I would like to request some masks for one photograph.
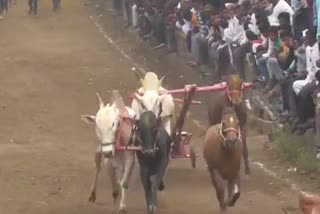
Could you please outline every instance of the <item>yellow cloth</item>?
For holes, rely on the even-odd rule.
[[[192,17],[191,22],[193,27],[197,26],[198,25],[197,16],[194,14],[192,14]]]
[[[279,59],[281,62],[285,62],[285,61],[287,58],[289,54],[289,49],[282,41],[281,43],[281,47],[282,49],[280,53],[279,54]]]

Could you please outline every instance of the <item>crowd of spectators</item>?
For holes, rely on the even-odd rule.
[[[4,19],[8,13],[10,7],[17,4],[17,0],[0,0],[0,21]],[[38,11],[38,6],[39,0],[24,0],[24,2],[26,2],[29,8],[28,9],[28,14],[31,15],[37,15]],[[58,12],[60,9],[61,0],[52,0],[53,10],[54,12]]]
[[[320,31],[320,0],[293,0],[289,1],[281,0],[198,0],[123,0],[123,2],[113,0],[114,9],[121,11],[122,7],[128,21],[128,25],[131,25],[139,30],[139,35],[144,39],[152,37],[158,42],[157,47],[165,47],[170,51],[177,51],[176,33],[184,34],[187,46],[192,58],[190,66],[208,65],[210,69],[221,77],[231,71],[238,72],[242,78],[246,80],[245,61],[247,54],[252,56],[256,73],[256,81],[264,86],[263,92],[266,97],[278,96],[282,101],[282,115],[293,124],[291,131],[301,135],[308,129],[314,126],[315,105],[314,100],[320,90],[320,71],[319,51]]]

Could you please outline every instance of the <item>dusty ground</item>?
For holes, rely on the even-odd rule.
[[[41,1],[39,17],[27,17],[25,1],[19,1],[17,6],[13,7],[6,20],[0,22],[0,73],[1,77],[0,92],[1,103],[0,114],[0,214],[88,214],[112,213],[111,193],[105,174],[101,175],[97,204],[87,203],[89,189],[94,171],[93,158],[95,139],[94,130],[80,121],[80,115],[86,113],[94,113],[98,108],[95,94],[98,90],[107,101],[111,89],[120,89],[124,96],[138,87],[138,82],[131,69],[134,65],[109,43],[99,32],[88,16],[98,18],[99,14],[90,9],[81,1],[69,0],[63,2],[63,9],[59,15],[53,14],[47,1]],[[218,207],[214,193],[202,160],[199,160],[198,168],[192,171],[188,160],[176,160],[171,163],[166,182],[167,189],[161,200],[159,213],[167,214],[176,213],[195,214],[218,213]],[[249,214],[283,214],[283,208],[289,208],[289,213],[300,213],[290,209],[297,207],[296,193],[290,191],[288,187],[279,181],[272,178],[253,166],[253,175],[242,182],[243,193],[238,204],[230,213]],[[129,213],[136,214],[144,213],[144,199],[139,179],[135,172],[129,191]],[[200,154],[203,135],[203,129],[189,119],[187,126],[194,134],[194,141]],[[167,86],[173,88],[193,81],[196,74],[187,74],[177,82],[174,73]],[[250,150],[253,157],[258,157],[262,150],[261,138],[250,138]],[[123,30],[109,31],[115,23],[110,18],[102,18],[110,36],[120,35]],[[120,42],[120,46],[135,47],[125,36],[121,35],[113,38]],[[135,59],[142,66],[150,66],[158,72],[152,61],[143,61],[141,54]],[[195,107],[192,113],[199,120],[204,117],[201,109]],[[207,122],[202,120],[204,127]]]

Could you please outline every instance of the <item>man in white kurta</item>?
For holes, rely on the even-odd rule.
[[[316,62],[319,58],[319,50],[318,45],[316,41],[315,40],[313,45],[308,45],[306,48],[306,67],[307,75],[306,79],[302,80],[298,80],[293,83],[293,89],[296,95],[298,95],[302,88],[308,84],[315,80],[315,74],[318,69],[317,70]]]

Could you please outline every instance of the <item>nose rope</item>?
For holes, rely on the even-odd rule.
[[[222,138],[222,142],[224,146],[225,146],[225,145],[227,141],[227,140],[224,134],[223,133],[232,131],[236,133],[238,136],[238,141],[241,142],[241,137],[242,139],[240,127],[239,129],[232,128],[229,128],[223,129],[223,124],[221,121],[220,126],[218,131],[221,138]]]
[[[146,150],[150,152],[148,153],[153,153],[159,150],[158,145],[157,147],[157,142],[159,133],[157,129],[157,134],[155,140],[153,149],[149,150]],[[147,153],[141,144],[141,151],[144,155],[145,154]]]

